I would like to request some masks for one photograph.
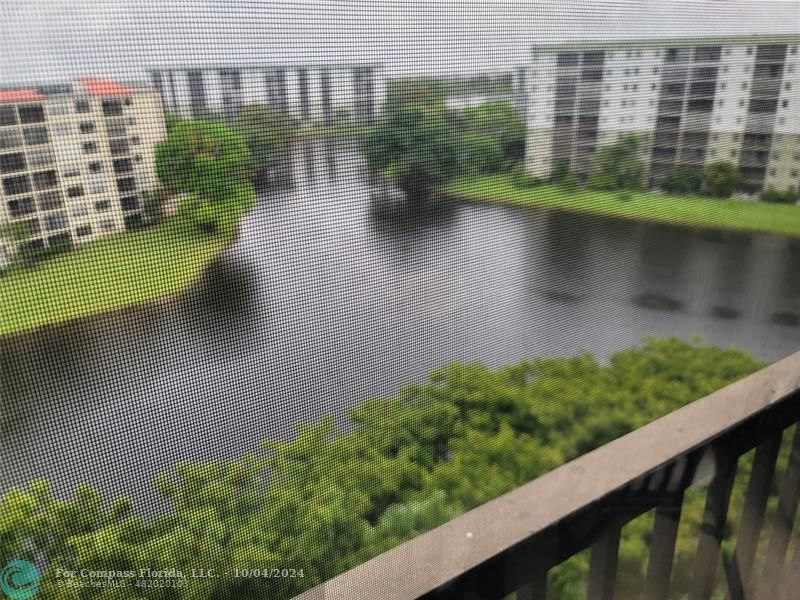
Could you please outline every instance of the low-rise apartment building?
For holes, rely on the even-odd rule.
[[[662,39],[534,45],[531,60],[524,70],[527,127],[526,168],[533,176],[548,177],[560,165],[566,165],[582,179],[590,172],[592,155],[600,147],[631,133],[640,136],[648,183],[656,188],[662,178],[677,167],[701,168],[715,161],[728,161],[739,167],[743,177],[742,190],[753,194],[768,189],[800,191],[800,35],[759,35],[734,37]]]
[[[121,85],[103,80],[84,78],[65,85],[0,91],[0,267],[7,263],[13,251],[22,246],[32,249],[42,249],[61,243],[81,243],[109,233],[133,229],[142,223],[142,192],[155,186],[155,147],[166,135],[160,96],[157,91],[147,87]]]

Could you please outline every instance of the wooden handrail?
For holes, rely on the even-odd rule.
[[[669,414],[564,465],[445,524],[400,545],[296,597],[300,600],[353,600],[372,598],[390,600],[443,597],[488,597],[481,592],[488,572],[497,576],[497,598],[541,578],[541,572],[597,540],[606,554],[614,548],[615,528],[651,508],[665,505],[651,492],[657,479],[660,498],[675,492],[678,504],[694,473],[685,466],[698,465],[701,456],[714,455],[718,473],[727,471],[727,450],[734,459],[800,418],[800,356],[799,352]],[[588,536],[570,543],[548,534],[578,518],[582,524],[601,523],[602,531],[593,531],[589,525],[580,527]],[[726,512],[730,481],[722,481],[706,509],[710,519],[718,517],[714,504],[724,503],[722,517]],[[625,504],[624,517],[617,521],[607,508]],[[681,481],[675,489],[669,489],[669,480]],[[651,494],[644,495],[649,484]],[[710,541],[713,547],[713,526]]]

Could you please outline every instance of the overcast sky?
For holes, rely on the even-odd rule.
[[[445,73],[505,67],[525,61],[530,44],[539,41],[597,38],[800,32],[800,1],[706,1],[702,2],[569,0],[557,1],[386,0],[338,1],[301,0],[0,0],[0,83],[65,81],[76,75],[112,76],[128,80],[142,80],[145,67],[175,64],[240,62],[255,63],[344,60],[384,62],[390,75],[413,73]]]

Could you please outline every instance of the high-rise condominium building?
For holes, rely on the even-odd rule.
[[[125,86],[102,80],[84,78],[67,85],[0,91],[0,268],[19,245],[38,250],[64,242],[80,243],[108,233],[134,228],[142,222],[142,193],[155,185],[154,148],[166,135],[160,97],[157,91],[146,87]]]
[[[266,104],[291,116],[303,125],[319,124],[328,125],[345,121],[359,123],[370,122],[378,115],[385,101],[388,86],[381,64],[328,63],[314,64],[243,66],[245,65],[174,67],[150,70],[152,85],[160,91],[166,111],[200,119],[209,114],[217,114],[227,118],[233,117],[245,106],[251,104]]]
[[[728,161],[739,167],[743,177],[742,191],[756,193],[769,188],[798,191],[800,183],[800,35],[746,36],[742,37],[643,40],[537,45],[532,48],[532,60],[525,69],[528,134],[525,166],[530,174],[546,178],[560,165],[566,165],[582,179],[590,172],[592,155],[599,148],[630,133],[639,136],[649,184],[657,187],[662,178],[677,167],[701,168],[715,161]]]

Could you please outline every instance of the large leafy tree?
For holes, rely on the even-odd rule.
[[[439,107],[419,104],[407,104],[393,110],[388,111],[378,124],[367,132],[361,140],[361,148],[372,172],[388,178],[413,199],[425,199],[434,188],[445,183],[457,173],[460,151],[458,134],[446,120]]]
[[[641,187],[645,170],[644,163],[640,156],[641,139],[637,136],[632,134],[624,136],[616,142],[600,148],[593,157],[593,167],[588,182],[589,187],[596,189],[616,190],[627,189],[636,189]]]
[[[727,198],[734,192],[741,182],[741,174],[737,167],[731,163],[726,161],[718,161],[708,165],[704,171],[703,182],[706,192],[713,196],[721,198]]]
[[[506,101],[491,101],[472,107],[465,108],[463,112],[468,130],[472,132],[489,136],[495,139],[501,145],[505,159],[516,162],[524,157],[526,129],[525,122],[511,102]]]
[[[255,104],[244,107],[231,124],[233,130],[243,136],[251,157],[248,169],[251,178],[258,178],[274,161],[279,155],[287,150],[297,125],[296,121],[285,114],[269,106],[261,104]]]
[[[202,121],[180,120],[172,125],[167,139],[159,145],[156,151],[156,170],[161,182],[173,191],[192,194],[211,202],[222,202],[235,194],[236,185],[244,179],[250,160],[250,153],[243,137],[220,123]]]

